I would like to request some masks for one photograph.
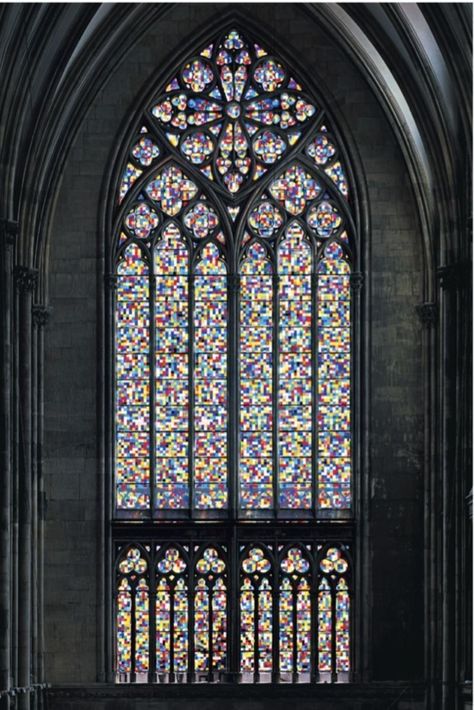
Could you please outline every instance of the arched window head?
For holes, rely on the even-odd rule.
[[[227,516],[230,508],[239,517],[327,516],[351,509],[351,318],[350,275],[354,254],[354,229],[343,157],[324,110],[283,61],[237,29],[232,29],[191,55],[157,93],[140,119],[118,190],[116,258],[116,429],[115,438],[116,510],[120,517]],[[234,430],[239,430],[238,442],[231,441]]]
[[[114,527],[117,531],[115,671],[119,680],[219,680],[232,673],[247,680],[298,682],[348,680],[351,669],[350,637],[352,601],[350,541],[353,537],[353,409],[352,364],[354,308],[351,297],[351,273],[356,264],[355,197],[348,176],[346,154],[324,103],[288,64],[245,31],[233,27],[196,48],[150,96],[129,137],[116,186],[110,269],[114,276],[114,416],[113,421]],[[321,541],[318,529],[305,523],[320,520],[344,522],[344,545],[334,534]],[[146,543],[123,545],[124,530],[137,530],[137,521],[147,524]],[[213,521],[215,537],[197,531],[203,520]],[[164,532],[166,519],[173,522],[173,543]],[[281,538],[277,521],[291,522]]]

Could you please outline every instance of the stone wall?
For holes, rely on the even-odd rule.
[[[310,77],[319,76],[329,90],[328,109],[340,114],[348,129],[348,138],[356,146],[367,183],[370,224],[363,249],[365,273],[364,297],[369,298],[368,319],[363,328],[368,366],[362,373],[362,392],[371,392],[363,407],[369,411],[367,437],[370,459],[364,466],[370,477],[370,555],[371,609],[368,662],[374,681],[421,679],[423,670],[423,529],[421,328],[414,307],[422,301],[422,243],[406,165],[392,130],[370,87],[349,57],[300,4],[239,5],[251,22],[266,28],[278,52],[281,37],[286,37],[286,49]],[[45,561],[46,677],[50,683],[93,683],[99,664],[98,577],[102,553],[98,546],[100,457],[98,393],[101,380],[101,299],[104,245],[100,231],[101,215],[105,209],[104,182],[123,124],[138,108],[137,97],[155,82],[163,68],[199,32],[230,5],[170,4],[162,18],[152,25],[115,69],[106,85],[93,100],[68,157],[56,206],[49,248],[49,301],[53,310],[46,332],[45,431],[46,536]],[[76,705],[51,705],[65,710]],[[115,699],[109,707],[120,707]]]

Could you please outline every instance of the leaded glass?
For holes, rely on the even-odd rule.
[[[147,509],[150,504],[149,456],[150,436],[150,420],[149,405],[150,393],[149,372],[150,324],[149,301],[149,267],[140,248],[132,243],[123,253],[117,268],[117,301],[115,326],[116,340],[116,489],[116,504],[119,509]]]
[[[351,390],[350,369],[351,365],[350,338],[350,267],[345,257],[342,247],[336,242],[331,242],[324,248],[324,255],[318,267],[318,408],[318,485],[319,507],[323,509],[342,509],[350,507],[351,489],[351,432],[350,427],[351,405],[350,398]]]
[[[195,363],[194,361],[195,437],[194,459],[195,463],[195,479],[194,492],[196,509],[221,509],[227,507],[227,319],[226,268],[217,245],[211,243],[205,246],[199,253],[195,274],[194,345]]]
[[[328,546],[320,555],[319,571],[318,604],[318,649],[319,669],[322,679],[332,679],[337,676],[342,679],[347,678],[350,667],[350,595],[348,583],[349,564],[344,551],[340,548],[335,546]]]
[[[188,328],[188,285],[189,255],[187,246],[177,225],[170,223],[163,231],[154,251],[154,265],[156,289],[155,296],[155,350],[156,452],[155,467],[156,485],[155,504],[158,509],[179,509],[189,507],[189,476],[188,467],[189,421],[188,371],[189,355]]]
[[[152,104],[151,111],[157,131],[208,179],[220,185],[227,194],[235,195],[264,175],[268,168],[278,162],[292,146],[296,145],[302,134],[311,124],[311,120],[317,113],[317,108],[278,60],[268,55],[264,48],[250,41],[239,31],[233,29],[215,43],[201,50],[200,56],[185,63],[179,73],[165,86],[165,92]]]
[[[290,547],[283,556],[280,563],[280,596],[279,600],[280,620],[280,635],[279,639],[280,655],[280,673],[291,673],[291,679],[309,680],[311,671],[311,581],[310,564],[305,553],[298,547]]]
[[[280,506],[284,509],[312,508],[312,372],[311,368],[312,338],[312,320],[311,279],[312,261],[311,248],[299,223],[291,223],[278,247],[278,269],[280,278],[279,305],[279,436]],[[301,279],[297,297],[288,298],[287,281],[295,277]]]
[[[149,589],[148,578],[149,568],[144,551],[138,547],[130,547],[126,552],[121,554],[117,567],[116,618],[116,665],[119,676],[125,675],[128,679],[139,679],[146,680],[149,669]]]
[[[272,367],[273,359],[273,292],[272,267],[264,246],[256,242],[248,248],[241,270],[240,341],[240,504],[243,509],[267,509],[273,506],[273,448],[272,439],[273,411],[272,407],[273,399]]]
[[[226,666],[227,654],[227,600],[226,565],[220,553],[216,548],[210,547],[205,550],[196,565],[196,582],[194,600],[195,640],[195,668],[198,673],[206,672],[208,677],[212,678],[214,673],[224,670]]]
[[[252,547],[245,554],[241,564],[240,608],[241,612],[240,623],[241,642],[240,646],[242,674],[251,673],[255,675],[271,673],[273,667],[272,650],[273,628],[273,593],[270,558],[262,547]]]
[[[352,330],[358,301],[351,298],[351,272],[357,265],[355,201],[347,155],[329,116],[281,58],[239,28],[229,28],[189,54],[157,91],[132,131],[117,170],[114,222],[114,249],[110,266],[114,314],[114,419],[115,521],[121,530],[147,522],[147,543],[118,544],[115,592],[116,615],[115,666],[119,680],[216,681],[240,670],[246,680],[296,682],[348,680],[351,669],[350,629],[352,594],[348,549],[342,540],[352,540]],[[339,519],[341,535],[335,543],[321,542],[319,528],[300,522]],[[262,535],[249,542],[249,520]],[[278,520],[293,520],[281,539]],[[194,534],[210,525],[216,535]],[[168,519],[177,535],[169,536]]]
[[[157,582],[156,599],[156,669],[158,674],[164,673],[179,674],[187,673],[188,667],[188,593],[188,567],[182,553],[175,547],[168,547],[163,553],[160,549],[160,557],[156,567]]]

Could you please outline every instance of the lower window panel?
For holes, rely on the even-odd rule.
[[[349,682],[351,670],[351,644],[353,601],[351,545],[331,541],[270,543],[256,540],[237,545],[183,542],[144,542],[116,543],[114,610],[114,643],[115,673],[117,682],[213,682],[235,680],[246,682]]]

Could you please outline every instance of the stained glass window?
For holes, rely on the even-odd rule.
[[[124,547],[119,545],[116,572],[116,625],[115,629],[116,673],[119,680],[170,682],[225,680],[230,673],[230,644],[234,641],[229,636],[233,584],[227,548],[212,544],[176,543],[150,545],[140,543]],[[238,575],[238,626],[235,639],[238,643],[238,673],[244,682],[279,682],[348,681],[351,666],[350,639],[352,599],[351,569],[347,546],[331,543],[273,545],[254,542],[241,546],[236,571]]]
[[[353,538],[353,383],[352,360],[355,306],[351,273],[357,268],[355,202],[345,151],[334,123],[311,90],[274,52],[239,29],[231,28],[195,49],[157,89],[130,137],[120,169],[116,195],[110,268],[114,335],[113,422],[114,523],[122,541],[138,520],[148,528],[149,542],[117,548],[115,673],[121,680],[216,680],[235,672],[250,680],[301,682],[350,678],[351,565],[347,551]],[[327,526],[337,519],[342,539],[328,547],[314,524],[303,536],[304,524],[325,519]],[[275,537],[248,540],[249,524],[267,525]],[[204,520],[215,526],[216,536],[203,541],[194,531]],[[173,544],[159,532],[165,520],[177,526]],[[286,538],[277,539],[280,520],[292,523]]]

